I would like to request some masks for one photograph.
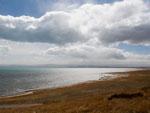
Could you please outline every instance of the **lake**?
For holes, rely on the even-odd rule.
[[[87,81],[93,80],[97,80],[105,75],[102,73],[114,72],[120,72],[137,70],[134,68],[54,68],[36,67],[0,67],[0,96],[3,96],[14,95],[18,93],[26,91],[35,89],[52,88],[75,84]]]

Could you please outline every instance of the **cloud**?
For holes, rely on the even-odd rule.
[[[95,47],[91,45],[85,44],[79,45],[81,44],[74,44],[76,45],[71,45],[63,47],[57,47],[59,46],[53,47],[52,47],[48,49],[45,52],[44,50],[44,55],[47,56],[52,57],[50,56],[57,57],[63,59],[73,59],[71,60],[75,59],[83,61],[84,61],[88,60],[87,61],[95,59],[93,60],[101,60],[101,61],[106,59],[113,60],[115,59],[120,60],[126,59],[124,55],[122,50],[116,48],[100,46],[99,45],[95,45]]]
[[[149,59],[150,61],[150,55],[143,55],[136,53],[137,54],[133,53],[119,49],[115,47],[107,47],[98,45],[92,46],[94,45],[85,44],[81,44],[83,45],[72,45],[64,47],[51,47],[44,51],[43,53],[43,57],[45,58],[49,58],[52,64],[66,64],[73,65],[71,64],[84,65],[89,65],[108,66],[138,66],[150,66]]]
[[[0,40],[0,46],[1,44],[0,51],[0,64],[18,64],[27,65],[50,64],[54,64],[65,65],[63,64],[72,65],[88,65],[109,66],[150,66],[150,56],[149,54],[145,55],[143,54],[133,53],[120,49],[116,46],[105,46],[100,44],[97,39],[93,39],[89,41],[84,43],[82,43],[68,44],[63,46],[55,45],[56,44],[34,43],[29,43],[10,41],[4,40]]]
[[[6,46],[0,46],[0,54],[1,56],[5,56],[10,50],[10,47]]]
[[[150,9],[144,1],[140,0],[125,0],[117,2],[106,4],[84,4],[81,6],[76,8],[69,11],[52,11],[47,13],[41,17],[37,18],[26,16],[17,17],[9,16],[0,16],[0,37],[7,40],[17,41],[24,42],[40,42],[60,45],[64,45],[70,43],[75,43],[89,40],[93,38],[98,38],[101,43],[109,44],[118,42],[127,41],[131,43],[135,43],[139,44],[144,43],[149,43],[150,41],[149,34],[150,36]]]
[[[80,37],[84,37],[81,33],[74,28],[69,25],[69,20],[68,22],[69,16],[67,13],[63,12],[52,12],[46,14],[42,17],[38,19],[31,17],[24,16],[20,17],[4,16],[0,16],[0,34],[1,38],[3,38],[7,40],[17,41],[24,42],[44,42],[58,44],[64,44],[69,42],[69,43],[78,41],[83,39]]]
[[[150,11],[149,4],[141,0],[125,0],[123,1],[118,1],[113,3],[101,4],[97,4],[87,3],[80,6],[74,7],[68,10],[64,10],[60,9],[56,11],[51,11],[38,18],[27,16],[14,17],[12,16],[4,16],[0,15],[0,64],[62,64],[66,64],[99,65],[103,66],[108,65],[112,66],[115,65],[119,65],[130,66],[132,62],[133,66],[144,66],[142,65],[150,66],[150,54],[144,55],[138,54],[138,52],[135,54],[132,53],[119,48],[117,44],[125,42],[132,45],[137,44],[145,45],[150,46]]]

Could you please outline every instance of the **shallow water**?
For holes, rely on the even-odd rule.
[[[49,88],[60,87],[68,85],[74,84],[91,80],[97,80],[105,75],[101,73],[114,72],[120,72],[136,70],[135,68],[50,68],[32,67],[0,67],[0,96],[4,96],[13,95],[17,93],[22,92],[29,90],[36,89]]]

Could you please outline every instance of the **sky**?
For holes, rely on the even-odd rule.
[[[150,66],[150,0],[0,0],[0,65],[42,65],[46,64],[53,65],[62,65],[105,66],[122,66],[126,67],[137,66],[137,67],[144,66]]]

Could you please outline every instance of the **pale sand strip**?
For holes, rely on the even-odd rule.
[[[9,105],[0,105],[0,109],[4,109],[13,108],[21,108],[30,107],[42,105],[43,104],[19,104],[21,105],[17,104],[13,104]]]
[[[33,91],[28,91],[30,92],[24,92],[16,95],[8,96],[1,96],[0,99],[7,98],[15,97],[24,96],[28,95],[33,94]]]

